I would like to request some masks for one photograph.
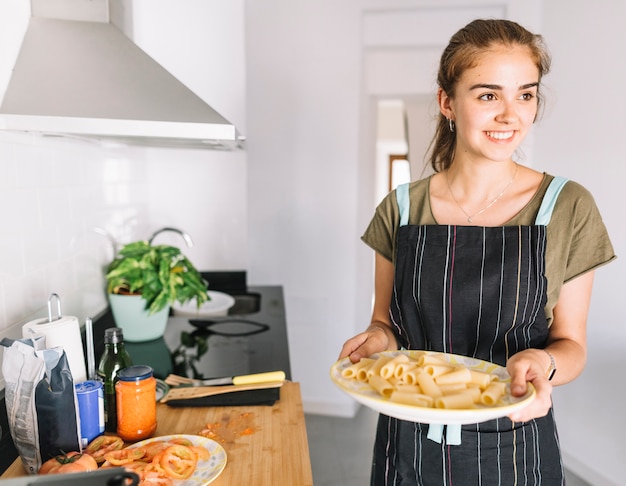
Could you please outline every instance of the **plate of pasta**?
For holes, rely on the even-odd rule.
[[[504,367],[485,361],[460,355],[418,350],[383,351],[353,364],[347,358],[337,361],[330,369],[331,380],[340,388],[358,402],[380,413],[403,420],[432,424],[465,424],[482,422],[505,416],[528,405],[536,396],[535,388],[529,384],[527,394],[516,398],[509,393],[510,376]]]

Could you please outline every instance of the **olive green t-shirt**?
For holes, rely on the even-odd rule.
[[[546,268],[546,276],[548,283],[546,314],[549,326],[552,322],[553,312],[563,283],[605,264],[616,258],[608,233],[592,196],[584,187],[574,181],[568,181],[563,188],[556,202],[550,222],[547,227]],[[395,262],[396,246],[396,238],[400,217],[395,190],[387,195],[379,205],[372,220],[362,237],[364,242],[387,259]],[[412,182],[409,187],[410,210],[409,215],[409,225],[438,225],[431,211],[429,195],[429,186],[431,177]],[[515,216],[504,226],[527,226],[534,225],[541,203],[553,176],[546,174],[537,192],[528,204]]]

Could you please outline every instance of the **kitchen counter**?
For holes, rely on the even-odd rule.
[[[285,382],[281,389],[280,399],[272,406],[228,407],[193,407],[175,408],[159,403],[157,407],[158,426],[155,436],[183,433],[188,434],[198,434],[209,423],[233,423],[243,414],[250,413],[247,424],[251,430],[224,441],[223,445],[227,455],[227,464],[221,475],[212,482],[212,486],[241,485],[288,485],[309,486],[313,485],[305,423],[299,384],[291,382]],[[3,474],[0,479],[14,478],[26,475],[19,458]]]
[[[285,372],[287,380],[291,380],[291,372],[282,286],[247,286],[244,272],[206,272],[202,274],[209,283],[210,289],[229,293],[235,297],[236,303],[227,316],[210,317],[216,323],[203,330],[189,324],[189,318],[170,316],[164,337],[153,341],[142,343],[125,343],[135,364],[145,364],[153,366],[156,378],[164,379],[170,372],[195,378],[207,378],[281,370]],[[9,434],[4,405],[4,393],[2,389],[0,404],[0,423],[3,435],[0,445],[0,472],[8,467],[18,455]],[[104,347],[104,330],[116,326],[111,313],[109,309],[94,320],[94,344],[96,357],[98,361]],[[304,429],[304,416],[299,419]],[[280,406],[283,397],[281,392],[281,400],[275,405]]]

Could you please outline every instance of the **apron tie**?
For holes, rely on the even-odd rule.
[[[429,426],[427,438],[435,442],[440,444],[442,442],[444,427],[445,425],[446,431],[446,445],[461,445],[461,424],[430,424]]]

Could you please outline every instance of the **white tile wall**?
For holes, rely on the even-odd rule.
[[[0,336],[21,337],[21,326],[32,319],[47,316],[47,301],[52,292],[60,296],[63,315],[76,315],[82,323],[86,317],[95,316],[107,306],[104,288],[104,268],[114,255],[110,239],[93,230],[100,227],[120,242],[146,236],[146,206],[145,159],[143,150],[128,148],[107,149],[90,142],[49,138],[26,134],[0,133]],[[56,315],[56,303],[53,308]]]
[[[0,131],[0,337],[21,337],[21,327],[25,322],[48,316],[47,302],[52,292],[61,296],[62,314],[76,316],[82,325],[86,317],[95,317],[106,308],[104,269],[114,256],[112,238],[118,247],[131,241],[149,238],[154,231],[165,226],[177,227],[190,234],[195,245],[188,249],[175,233],[161,233],[154,243],[180,246],[199,270],[247,269],[246,156],[244,151],[228,152],[130,147],[107,147],[91,142]],[[5,385],[0,375],[0,389]],[[56,302],[52,308],[56,316]]]

